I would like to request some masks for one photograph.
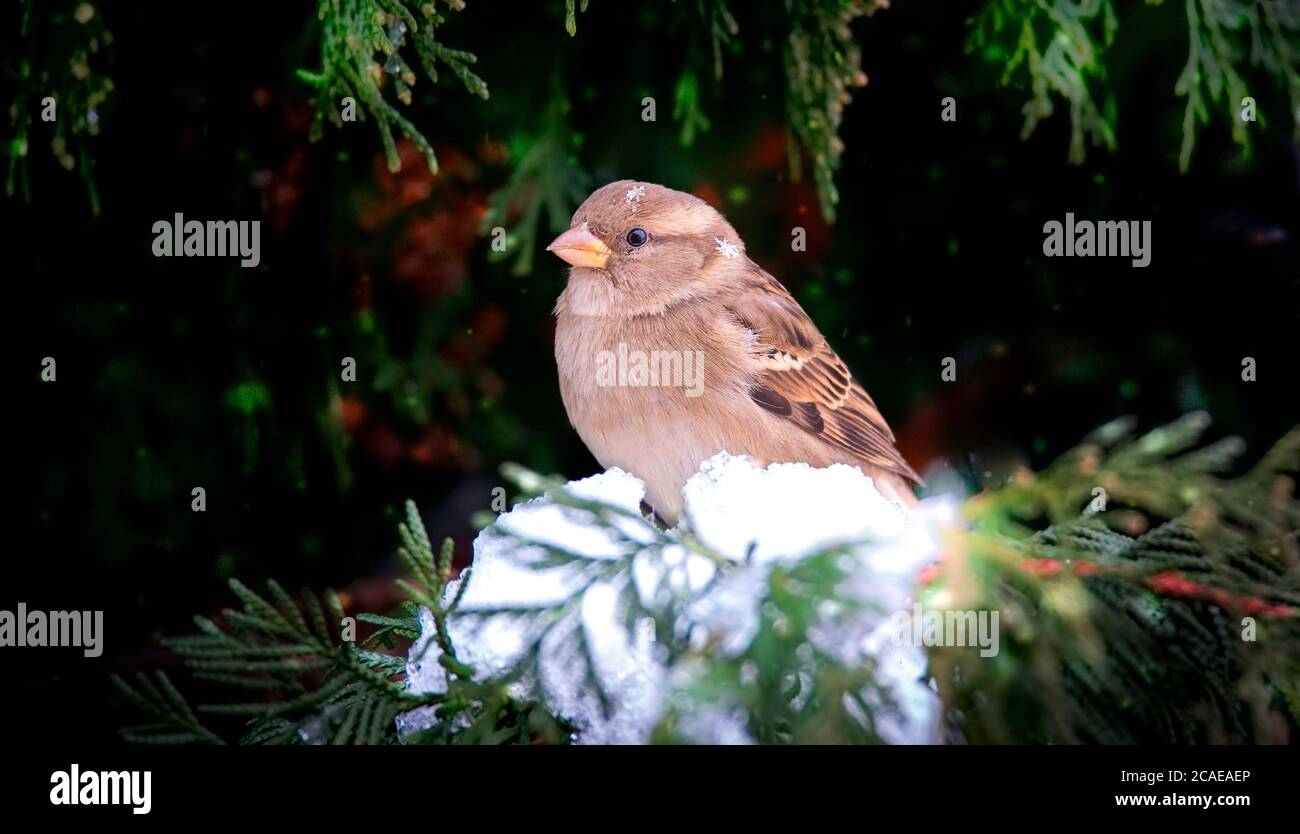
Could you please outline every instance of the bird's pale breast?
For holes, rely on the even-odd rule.
[[[661,317],[617,318],[561,314],[557,320],[556,355],[562,397],[571,422],[600,465],[628,470],[647,484],[647,501],[666,520],[675,520],[682,507],[681,487],[702,462],[720,451],[749,455],[761,464],[777,461],[802,461],[821,466],[840,461],[821,442],[757,407],[748,395],[748,383],[757,367],[745,348],[742,331],[725,326],[718,314],[703,307],[693,312],[689,327],[675,326],[670,334]],[[703,383],[695,397],[688,378],[679,385],[633,384],[632,375],[618,376],[620,356],[632,356],[634,352],[703,356]],[[616,374],[609,376],[611,361]]]

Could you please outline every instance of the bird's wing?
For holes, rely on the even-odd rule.
[[[810,318],[780,282],[751,261],[740,286],[721,297],[725,317],[753,334],[750,349],[762,368],[750,387],[750,398],[765,410],[790,420],[811,434],[862,459],[865,463],[894,473],[917,485],[922,481],[894,447],[894,435],[870,396],[853,378],[846,365],[830,347]]]

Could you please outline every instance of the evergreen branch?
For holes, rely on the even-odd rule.
[[[565,29],[569,36],[576,36],[576,15],[578,8],[578,4],[577,0],[565,0]],[[580,9],[584,14],[587,11],[589,0],[581,0]]]
[[[394,126],[422,152],[431,172],[439,170],[433,148],[421,131],[386,98],[382,88],[390,78],[397,100],[410,106],[417,77],[403,56],[409,33],[418,62],[431,83],[437,83],[439,63],[449,68],[470,94],[485,99],[489,94],[486,83],[469,68],[478,59],[470,52],[448,48],[436,39],[437,28],[446,21],[436,1],[421,4],[417,15],[405,0],[320,0],[317,15],[321,31],[321,70],[315,71],[299,70],[298,77],[315,88],[316,117],[311,138],[319,139],[325,119],[340,127],[344,124],[343,98],[352,98],[362,107],[355,115],[374,118],[391,172],[399,171],[401,164],[393,137]],[[440,0],[449,9],[458,11],[464,7],[463,0]]]
[[[851,88],[866,86],[867,78],[861,67],[861,56],[850,27],[855,19],[873,13],[883,5],[877,0],[785,0],[787,32],[783,43],[782,58],[785,70],[787,123],[796,141],[788,143],[792,179],[798,179],[802,170],[801,146],[809,157],[823,213],[827,220],[833,222],[839,196],[833,177],[839,167],[844,147],[838,133],[844,109],[852,99]]]
[[[973,651],[940,647],[931,651],[931,663],[948,706],[962,716],[961,738],[972,741],[1133,743],[1278,740],[1276,718],[1262,718],[1295,693],[1297,665],[1291,658],[1300,639],[1300,582],[1294,570],[1294,529],[1239,509],[1267,503],[1289,518],[1297,511],[1293,484],[1283,473],[1300,468],[1300,430],[1289,433],[1247,475],[1233,480],[1216,477],[1240,443],[1223,441],[1195,450],[1209,420],[1197,412],[1135,439],[1121,423],[1105,428],[1037,476],[1026,476],[967,503],[976,528],[954,542],[936,580],[944,595],[961,600],[952,607],[998,610],[1006,622],[1024,624],[1004,637],[999,664],[982,663]],[[1077,516],[1095,484],[1153,521],[1151,529],[1135,538],[1104,526],[1105,514]],[[1056,524],[1030,533],[1023,524],[1043,512]],[[1241,681],[1253,680],[1260,695],[1247,700]],[[1267,499],[1281,476],[1287,489]],[[1023,670],[1012,679],[999,674],[999,668]]]
[[[417,616],[409,614],[402,618],[389,617],[365,613],[360,613],[356,619],[380,626],[362,645],[367,645],[373,642],[378,642],[389,648],[394,648],[396,643],[394,638],[398,636],[410,639],[417,639],[420,633],[420,624]]]
[[[1112,0],[992,0],[974,20],[968,51],[979,49],[993,60],[1006,60],[1000,83],[1006,85],[1027,79],[1034,95],[1023,107],[1024,118],[1021,139],[1029,138],[1041,121],[1051,116],[1055,109],[1053,96],[1059,96],[1068,102],[1071,130],[1068,159],[1073,163],[1083,163],[1088,143],[1114,150],[1116,143],[1114,133],[1113,98],[1107,94],[1104,113],[1094,100],[1106,78],[1103,54],[1113,41],[1117,25]]]
[[[679,77],[674,90],[674,105],[673,118],[680,123],[679,142],[686,147],[692,146],[697,132],[706,132],[711,128],[711,123],[701,108],[699,86],[698,80],[694,72],[685,69]]]
[[[172,685],[166,674],[158,670],[155,674],[156,684],[141,672],[137,674],[135,688],[118,675],[111,675],[112,684],[126,700],[146,715],[156,718],[156,722],[124,728],[121,732],[124,739],[133,743],[152,744],[223,744],[222,739],[201,724],[189,706]]]
[[[521,276],[531,273],[545,214],[545,229],[555,236],[567,229],[574,210],[586,197],[590,178],[578,165],[571,151],[572,132],[568,125],[569,104],[557,77],[554,85],[556,92],[545,112],[539,132],[533,137],[519,137],[511,142],[512,155],[518,160],[506,184],[492,195],[480,227],[480,234],[498,234],[497,228],[504,232],[504,247],[493,246],[489,258],[495,262],[513,258],[512,275]]]
[[[20,193],[24,202],[30,202],[32,193],[28,163],[34,112],[42,113],[42,122],[53,122],[50,146],[53,157],[64,170],[77,172],[84,184],[93,217],[99,217],[101,206],[93,174],[94,163],[89,152],[90,139],[99,134],[104,114],[116,87],[105,71],[112,61],[113,33],[107,28],[102,8],[84,2],[69,13],[58,4],[46,4],[37,12],[35,0],[21,0],[16,13],[26,52],[16,59],[15,86],[9,111],[10,131],[6,144],[9,160],[5,189],[9,198]]]
[[[1089,144],[1116,149],[1114,95],[1106,89],[1106,52],[1114,40],[1118,25],[1113,0],[991,0],[974,19],[967,52],[980,51],[989,61],[1003,63],[1002,84],[1029,83],[1033,96],[1024,106],[1023,139],[1055,111],[1054,96],[1068,103],[1071,129],[1069,161],[1081,164]],[[1251,119],[1266,123],[1265,113],[1246,118],[1246,99],[1250,96],[1249,69],[1260,68],[1259,79],[1269,79],[1285,89],[1296,134],[1300,137],[1300,8],[1294,4],[1248,0],[1185,0],[1182,4],[1188,35],[1188,56],[1173,91],[1185,100],[1179,156],[1180,171],[1188,171],[1199,129],[1217,112],[1230,122],[1232,139],[1249,154]]]
[[[684,146],[692,145],[698,133],[707,132],[712,126],[702,107],[702,79],[710,75],[716,87],[721,82],[723,75],[723,50],[732,44],[739,31],[739,25],[727,6],[726,0],[696,0],[691,4],[679,4],[678,22],[688,29],[687,39],[688,45],[684,63],[674,87],[674,100],[673,118],[680,123],[679,142]]]
[[[392,679],[405,671],[404,659],[340,642],[328,622],[340,623],[345,615],[337,594],[305,595],[302,607],[275,581],[268,582],[268,597],[261,596],[234,579],[228,584],[243,608],[223,611],[223,626],[201,617],[194,619],[201,634],[167,640],[163,643],[182,657],[195,678],[246,691],[280,694],[278,699],[202,705],[199,710],[208,714],[246,716],[252,721],[244,741],[262,743],[319,742],[324,726],[333,727],[326,737],[373,744],[384,740],[375,731],[375,719],[442,699],[411,695],[400,682]],[[129,701],[167,724],[166,741],[184,741],[186,731],[196,740],[210,740],[177,693],[166,680],[159,690],[146,680],[135,689],[127,687]],[[132,727],[123,733],[129,740],[147,740],[151,733]],[[333,724],[352,720],[347,729]],[[396,624],[409,627],[409,621],[395,620]]]
[[[1175,87],[1175,94],[1186,97],[1183,122],[1183,137],[1179,157],[1180,171],[1188,171],[1194,147],[1197,125],[1210,122],[1211,104],[1228,115],[1233,140],[1249,154],[1251,146],[1248,122],[1243,116],[1250,90],[1244,75],[1248,66],[1261,66],[1268,75],[1278,77],[1286,87],[1293,121],[1300,136],[1300,9],[1295,4],[1233,0],[1184,0],[1189,38],[1188,59]],[[1257,117],[1262,124],[1267,121],[1262,111]]]
[[[1289,433],[1244,476],[1224,477],[1242,445],[1232,437],[1203,445],[1209,418],[1197,412],[1140,436],[1126,419],[1102,427],[1037,475],[1026,474],[965,502],[971,528],[947,531],[941,562],[922,579],[917,600],[930,611],[995,611],[1004,624],[1001,653],[989,660],[970,647],[939,645],[926,649],[953,741],[1119,742],[1273,741],[1295,724],[1300,702],[1300,580],[1294,569],[1296,502],[1289,475],[1300,468],[1300,427]],[[536,605],[461,608],[469,575],[454,580],[450,540],[436,550],[414,503],[407,502],[398,549],[411,577],[398,583],[410,598],[397,615],[359,615],[388,636],[416,636],[446,673],[431,679],[437,691],[412,692],[402,674],[424,660],[413,646],[409,660],[336,640],[326,626],[344,615],[336,595],[307,596],[300,605],[272,583],[264,596],[232,582],[243,609],[227,612],[221,625],[198,619],[200,634],[170,642],[198,677],[278,698],[205,706],[200,711],[251,718],[243,743],[394,743],[396,716],[419,708],[433,725],[402,737],[406,743],[499,743],[567,740],[573,730],[548,711],[540,685],[546,663],[571,666],[583,694],[608,717],[617,709],[582,603],[599,582],[612,586],[629,647],[643,618],[654,619],[657,657],[673,666],[675,691],[654,738],[665,742],[689,738],[688,723],[704,711],[723,711],[754,740],[770,743],[876,742],[885,737],[885,722],[907,716],[870,653],[825,636],[857,631],[888,612],[847,588],[864,580],[857,558],[863,542],[846,543],[764,568],[756,629],[746,645],[722,650],[722,639],[688,613],[702,591],[674,592],[666,570],[648,596],[633,582],[634,561],[660,559],[671,549],[709,560],[714,570],[702,593],[718,590],[745,563],[714,552],[691,531],[691,518],[666,531],[634,510],[575,495],[555,479],[507,465],[502,473],[525,494],[541,495],[584,528],[601,530],[614,548],[596,555],[528,534],[524,521],[502,521],[483,534],[510,539],[508,554],[524,567],[569,570],[563,598]],[[143,679],[127,695],[151,720],[123,736],[162,743],[212,740],[172,686]],[[519,658],[493,676],[481,675],[455,645],[497,616],[522,627]],[[1110,525],[1119,512],[1144,514],[1145,532]],[[1085,511],[1098,484],[1120,508]],[[415,606],[427,608],[433,627],[423,630]]]

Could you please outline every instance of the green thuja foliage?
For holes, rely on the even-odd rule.
[[[576,19],[579,8],[579,0],[565,0],[565,27],[566,31],[571,37],[576,35],[577,29],[577,23]],[[585,13],[587,11],[589,0],[581,0],[580,5],[580,10]]]
[[[464,7],[462,0],[445,0],[417,5],[397,0],[320,0],[318,14],[321,32],[321,67],[319,71],[299,70],[299,77],[316,88],[314,138],[319,137],[325,119],[341,127],[345,117],[344,98],[352,98],[357,118],[371,117],[377,125],[391,172],[401,168],[392,130],[394,125],[423,152],[431,172],[437,172],[437,162],[432,147],[421,131],[388,99],[383,88],[391,83],[393,95],[404,105],[410,105],[417,76],[407,59],[413,56],[430,82],[437,82],[439,64],[451,69],[470,93],[485,99],[489,96],[487,84],[469,68],[477,59],[472,53],[447,47],[437,37],[437,30],[446,20],[439,7],[458,10]]]
[[[844,148],[839,132],[844,110],[852,100],[851,90],[867,83],[852,23],[886,5],[875,0],[773,0],[760,6],[752,29],[743,30],[725,0],[695,0],[679,4],[672,31],[685,31],[686,56],[673,87],[673,117],[679,124],[678,137],[681,145],[690,147],[698,136],[712,127],[703,105],[709,80],[719,88],[724,74],[724,53],[744,53],[749,60],[767,60],[767,43],[779,43],[780,74],[789,138],[787,146],[792,177],[798,179],[809,166],[815,182],[823,215],[832,222],[839,198],[835,180]],[[568,0],[566,24],[571,35],[575,33],[574,0]]]
[[[1137,438],[1130,420],[1112,422],[1039,475],[1026,474],[964,502],[968,526],[947,531],[938,564],[921,578],[918,601],[926,612],[949,617],[997,611],[1000,628],[999,651],[985,657],[978,647],[928,646],[929,673],[943,701],[944,737],[957,743],[1285,743],[1300,729],[1300,563],[1295,535],[1300,522],[1293,477],[1300,464],[1300,428],[1290,432],[1247,473],[1233,479],[1220,476],[1242,449],[1235,437],[1197,447],[1209,420],[1196,413]],[[743,720],[751,738],[766,743],[872,742],[894,706],[879,685],[870,659],[848,665],[822,651],[808,635],[854,613],[838,590],[844,576],[838,553],[829,550],[773,572],[760,609],[760,624],[753,642],[736,656],[710,654],[670,709],[656,736],[660,741],[680,741],[678,727],[702,709],[720,708]]]
[[[1116,4],[1109,0],[990,0],[973,19],[968,51],[979,51],[987,60],[1003,66],[1002,83],[1029,87],[1032,97],[1025,103],[1022,137],[1028,137],[1041,121],[1053,115],[1057,97],[1068,105],[1071,130],[1069,160],[1082,163],[1089,143],[1115,150],[1116,105],[1107,70],[1109,54],[1120,30]],[[1250,120],[1267,121],[1259,102],[1249,108],[1258,114],[1246,119],[1247,99],[1281,89],[1296,130],[1300,133],[1300,7],[1293,3],[1250,0],[1148,0],[1153,5],[1163,6],[1164,24],[1187,28],[1187,61],[1174,86],[1175,95],[1186,99],[1179,156],[1180,171],[1189,169],[1199,126],[1210,122],[1213,115],[1231,126],[1233,141],[1250,151]],[[1128,32],[1124,35],[1141,37],[1141,32]]]
[[[818,190],[823,215],[833,222],[839,197],[834,180],[844,148],[839,132],[843,111],[852,99],[851,88],[865,86],[867,79],[861,68],[861,55],[849,25],[856,19],[872,13],[883,4],[872,0],[786,0],[787,21],[782,54],[786,87],[786,112],[789,129],[796,141],[789,142],[792,175],[797,176],[802,167],[800,148],[807,154]]]
[[[588,194],[590,178],[575,159],[571,143],[572,131],[568,122],[569,104],[557,80],[555,96],[543,115],[538,132],[531,136],[520,134],[510,141],[511,154],[517,161],[507,183],[492,195],[481,223],[480,232],[491,236],[498,226],[505,231],[504,247],[493,245],[491,255],[493,261],[513,259],[512,274],[520,276],[531,273],[535,253],[543,243],[542,234],[558,235],[568,228],[574,210]]]
[[[8,170],[6,180],[6,195],[20,194],[25,202],[31,199],[32,188],[27,163],[33,118],[52,116],[50,150],[62,169],[77,172],[84,182],[92,213],[98,217],[101,205],[93,174],[94,162],[90,152],[90,139],[99,133],[103,113],[114,92],[113,80],[105,73],[110,64],[113,38],[100,7],[84,2],[51,2],[38,9],[34,0],[24,0],[14,9],[6,9],[6,18],[17,11],[18,20],[8,20],[5,24],[18,26],[24,51],[11,62],[14,90],[9,109]]]
[[[1136,37],[1140,26],[1167,25],[1187,32],[1187,53],[1173,92],[1184,100],[1179,166],[1188,169],[1200,128],[1213,121],[1228,122],[1233,140],[1249,152],[1254,127],[1290,120],[1300,134],[1300,5],[1274,0],[1150,0],[1159,9],[1135,11],[1111,0],[986,0],[971,17],[968,50],[1001,68],[1001,82],[1027,91],[1022,136],[1027,137],[1064,102],[1070,122],[1069,160],[1081,163],[1090,145],[1115,149],[1118,117],[1114,48],[1119,37]],[[674,5],[665,31],[649,35],[681,39],[685,46],[682,64],[672,80],[673,112],[681,145],[689,146],[712,125],[705,102],[723,96],[724,56],[731,55],[749,64],[771,62],[767,93],[783,101],[792,177],[811,170],[824,216],[833,221],[838,197],[836,178],[844,149],[839,126],[854,89],[867,83],[854,22],[886,6],[878,0],[771,0],[733,12],[726,0],[685,0]],[[464,0],[318,0],[314,30],[319,47],[319,65],[296,73],[314,90],[313,138],[321,136],[326,121],[367,120],[376,125],[390,170],[401,168],[394,131],[414,142],[434,172],[438,164],[421,117],[413,107],[415,89],[449,70],[472,96],[488,98],[488,84],[475,72],[476,54],[449,46],[442,37],[452,13],[464,10]],[[15,95],[9,110],[7,193],[31,193],[26,163],[37,104],[47,93],[57,100],[61,118],[51,127],[53,153],[61,166],[81,173],[94,213],[100,211],[88,138],[96,135],[115,90],[105,72],[112,38],[99,7],[89,2],[21,2],[12,21],[21,35],[23,54],[14,62]],[[524,241],[538,211],[557,208],[560,190],[534,188],[540,158],[555,160],[557,148],[540,140],[538,153],[518,153],[515,173],[502,199],[522,207],[518,241]],[[564,26],[576,36],[578,13],[587,11],[587,0],[564,0]],[[559,51],[550,69],[561,73],[565,58]],[[528,269],[527,255],[519,255],[515,269]],[[558,159],[569,161],[568,145],[559,146]]]
[[[684,29],[688,46],[684,63],[674,84],[673,117],[680,125],[678,136],[681,146],[690,147],[698,134],[710,130],[711,122],[703,108],[704,89],[707,79],[711,78],[714,86],[720,86],[724,69],[723,50],[736,45],[735,39],[740,30],[738,23],[728,8],[725,0],[695,0],[694,4],[684,4],[679,10],[677,23],[673,30]]]
[[[1088,142],[1114,149],[1114,96],[1105,90],[1104,50],[1112,43],[1117,24],[1111,0],[1035,2],[1031,0],[992,0],[973,21],[969,49],[977,49],[990,59],[1004,64],[1002,84],[1028,81],[1032,95],[1024,106],[1023,139],[1033,133],[1040,121],[1051,116],[1055,110],[1054,95],[1068,103],[1071,128],[1069,160],[1076,163],[1084,161]],[[1095,100],[1104,97],[1101,107]]]
[[[161,745],[176,744],[224,744],[223,739],[202,724],[182,695],[175,688],[165,673],[157,670],[152,677],[138,672],[132,684],[117,676],[112,677],[113,684],[122,697],[140,712],[154,720],[148,723],[127,727],[121,730],[122,738],[133,743]]]
[[[444,603],[451,576],[451,539],[435,554],[414,504],[407,503],[407,521],[399,527],[403,544],[399,551],[411,578],[398,583],[411,597],[394,616],[362,614],[357,619],[379,627],[363,641],[355,642],[355,628],[335,593],[305,594],[296,600],[271,580],[265,598],[233,579],[229,585],[243,607],[223,611],[219,622],[196,616],[198,635],[167,639],[163,644],[183,659],[192,678],[244,693],[238,700],[190,708],[165,674],[136,677],[133,683],[116,676],[113,683],[125,699],[151,719],[149,723],[124,729],[121,735],[129,741],[152,744],[221,743],[221,736],[201,723],[197,715],[246,718],[241,744],[386,744],[398,741],[393,720],[404,711],[432,708],[441,722],[416,740],[449,743],[526,743],[563,740],[568,730],[535,706],[512,699],[502,681],[478,682],[473,669],[458,661],[446,625],[468,583],[468,575],[461,577],[458,595]],[[427,607],[436,626],[435,640],[449,683],[443,693],[415,694],[405,686],[406,657],[392,652],[399,638],[416,638],[420,633],[419,607]]]
[[[1208,418],[1194,414],[1138,437],[1129,421],[1109,423],[1039,474],[1024,473],[963,503],[965,523],[945,529],[936,564],[919,576],[917,600],[927,613],[996,612],[1000,621],[999,651],[991,655],[949,643],[924,649],[942,706],[944,738],[969,743],[1285,743],[1300,726],[1300,509],[1294,496],[1294,474],[1300,467],[1300,427],[1289,433],[1251,469],[1237,477],[1223,477],[1242,448],[1235,438],[1199,446]],[[560,481],[510,466],[503,471],[524,495],[541,495],[584,525],[606,533],[615,550],[596,558],[558,541],[535,541],[495,524],[482,535],[508,537],[532,570],[564,570],[577,579],[562,598],[542,605],[460,611],[469,574],[453,584],[449,543],[436,553],[413,505],[400,529],[408,602],[392,616],[360,616],[379,630],[358,647],[334,636],[343,613],[332,595],[296,603],[272,583],[268,600],[232,583],[244,609],[225,612],[221,626],[199,618],[200,636],[169,641],[196,677],[276,696],[197,708],[197,712],[249,716],[244,742],[392,742],[394,716],[415,708],[435,711],[430,728],[404,738],[409,743],[563,742],[573,730],[512,686],[539,677],[543,641],[570,641],[592,695],[610,708],[579,614],[586,590],[601,582],[615,587],[627,636],[652,623],[656,657],[670,669],[674,691],[652,739],[672,743],[693,737],[687,726],[703,715],[725,715],[751,739],[764,743],[872,743],[898,707],[868,652],[847,656],[814,636],[879,615],[843,587],[854,571],[852,545],[838,546],[770,569],[759,588],[757,625],[747,645],[726,650],[683,617],[700,592],[682,594],[667,570],[645,597],[632,582],[633,560],[655,560],[688,552],[709,560],[715,569],[705,591],[749,564],[710,550],[686,522],[668,531],[636,512],[569,493]],[[217,742],[165,677],[141,678],[121,690],[151,721],[123,733],[136,742],[189,743]],[[460,657],[448,624],[457,617],[471,624],[501,615],[527,624],[531,646],[511,669],[486,680]],[[403,685],[404,660],[378,650],[421,633],[420,606],[428,609],[424,652],[432,645],[446,674],[442,693],[414,694]]]
[[[1300,466],[1300,429],[1292,430],[1247,474],[1226,480],[1219,475],[1241,451],[1240,441],[1230,438],[1196,448],[1209,419],[1193,414],[1146,435],[1132,438],[1128,420],[1109,424],[1036,477],[1028,475],[967,503],[974,528],[955,540],[934,584],[922,596],[930,605],[1001,611],[1002,652],[990,660],[960,647],[931,649],[932,666],[956,737],[977,742],[1218,743],[1285,742],[1300,724],[1300,565],[1295,538],[1300,519],[1292,475]]]
[[[1247,77],[1252,70],[1262,70],[1262,76],[1285,87],[1296,132],[1300,136],[1300,6],[1294,3],[1247,0],[1184,0],[1189,36],[1188,60],[1175,86],[1175,92],[1186,99],[1183,122],[1183,136],[1179,158],[1180,168],[1185,172],[1190,165],[1197,125],[1209,122],[1213,111],[1228,115],[1234,141],[1250,150],[1248,123],[1243,117],[1246,100],[1253,88]],[[1267,116],[1261,113],[1257,117],[1262,124],[1267,122]]]
[[[194,678],[246,692],[246,698],[235,702],[200,706],[199,713],[249,717],[244,742],[279,743],[319,740],[325,732],[336,743],[378,743],[390,737],[392,721],[398,712],[412,707],[402,685],[389,679],[404,670],[403,658],[377,652],[343,639],[344,613],[336,594],[306,595],[295,601],[274,581],[268,583],[268,600],[233,579],[229,584],[243,608],[223,611],[220,624],[199,616],[195,621],[201,634],[167,640],[164,644],[182,658]],[[212,734],[193,727],[194,715],[178,705],[176,709],[155,714],[161,723],[177,725],[159,735],[185,730]],[[114,682],[132,701],[148,692],[135,691],[120,678]],[[137,729],[132,734],[138,741],[156,741],[159,737]],[[174,691],[164,677],[165,693]]]

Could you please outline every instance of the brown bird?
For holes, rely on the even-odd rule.
[[[654,184],[624,180],[599,188],[576,210],[571,227],[547,247],[572,266],[566,288],[557,300],[555,350],[562,396],[570,421],[601,466],[622,468],[646,482],[646,500],[663,520],[674,523],[683,508],[682,486],[703,461],[721,451],[751,456],[757,465],[799,461],[818,467],[841,463],[859,467],[884,495],[911,505],[919,478],[894,447],[894,436],[875,404],[785,287],[746,256],[743,242],[723,216],[699,198]]]

